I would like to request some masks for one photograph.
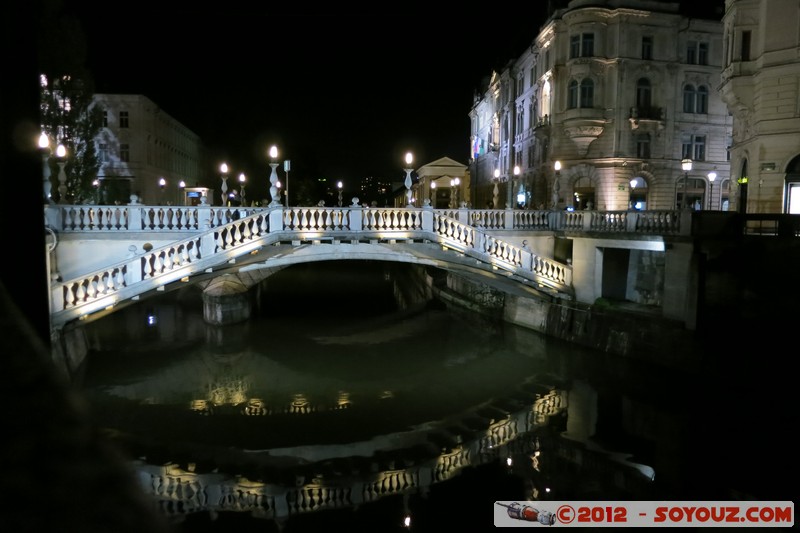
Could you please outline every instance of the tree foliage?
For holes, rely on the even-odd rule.
[[[40,82],[40,119],[42,130],[48,137],[53,148],[58,144],[63,144],[67,151],[64,168],[66,175],[66,198],[58,198],[58,171],[56,157],[50,157],[51,175],[54,179],[53,191],[59,202],[76,203],[92,202],[95,198],[96,192],[93,183],[97,176],[100,164],[94,140],[102,125],[102,109],[92,104],[94,89],[92,76],[86,66],[86,47],[85,38],[78,20],[63,12],[59,1],[46,2],[39,28],[38,39]]]

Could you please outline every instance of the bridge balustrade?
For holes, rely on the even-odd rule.
[[[46,205],[46,222],[54,231],[99,233],[112,232],[196,232],[222,226],[255,213],[280,209],[283,228],[288,230],[309,231],[351,229],[350,217],[355,213],[360,213],[364,229],[413,229],[421,227],[421,213],[429,210],[473,227],[491,230],[574,231],[621,232],[678,235],[689,235],[692,211],[564,211],[493,209],[365,208],[354,206],[335,208],[305,207],[263,207],[161,206],[130,205],[120,206],[69,205]]]
[[[253,208],[198,206],[75,206],[54,204],[45,207],[47,225],[57,233],[87,233],[99,236],[114,233],[169,233],[174,242],[77,277],[51,285],[51,317],[56,327],[78,317],[210,268],[215,268],[266,245],[290,240],[296,242],[325,239],[388,243],[435,242],[532,282],[557,297],[572,298],[572,267],[536,254],[526,247],[516,246],[488,232],[497,230],[665,234],[688,234],[692,212],[660,211],[552,211],[451,209],[437,210],[430,208],[301,207]]]

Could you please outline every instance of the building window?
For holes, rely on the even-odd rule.
[[[593,80],[587,78],[582,80],[580,86],[580,107],[585,108],[590,108],[594,106],[593,100],[594,96],[594,84]]]
[[[573,109],[578,107],[578,83],[575,79],[569,82],[568,89],[568,108]]]
[[[687,43],[686,58],[686,63],[691,64],[696,64],[697,56],[697,41],[690,41]]]
[[[128,111],[121,111],[119,117],[120,125],[119,123],[120,128],[128,128],[129,126],[129,115]]]
[[[594,55],[594,33],[585,33],[571,36],[570,41],[570,59],[581,57],[590,57]]]
[[[709,45],[707,42],[698,42],[698,65],[708,65]]]
[[[683,96],[683,113],[693,113],[694,109],[695,89],[693,85],[688,84],[684,87]]]
[[[751,57],[751,31],[747,30],[742,31],[741,38],[741,49],[740,53],[741,57],[741,61],[750,61]]]
[[[683,96],[683,112],[688,113],[707,114],[708,110],[708,88],[704,86],[700,86],[696,88],[692,84],[688,84],[684,87]]]
[[[98,158],[100,163],[105,163],[108,161],[107,144],[105,143],[100,143],[98,147]]]
[[[647,159],[651,157],[650,146],[650,138],[649,134],[637,134],[635,139],[636,143],[636,157],[643,159]]]
[[[706,65],[708,64],[709,46],[707,42],[689,41],[687,43],[686,63],[691,64]]]
[[[104,110],[102,113],[102,126],[104,127],[108,127],[108,111]]]
[[[636,92],[636,105],[639,111],[640,117],[644,113],[648,112],[651,105],[651,84],[648,78],[641,78],[637,81]]]
[[[652,60],[653,44],[653,36],[643,36],[641,44],[641,58],[645,60]]]
[[[129,144],[120,144],[120,161],[123,162],[129,162],[130,160],[130,149]]]
[[[708,89],[704,86],[698,86],[696,96],[696,101],[695,112],[699,114],[707,114],[708,110]]]
[[[575,80],[570,81],[568,88],[568,108],[590,108],[594,106],[594,82],[589,78],[584,78],[580,83]]]
[[[706,136],[702,135],[690,135],[682,135],[682,158],[688,158],[697,161],[705,161]]]

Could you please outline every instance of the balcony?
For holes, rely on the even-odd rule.
[[[644,132],[651,132],[664,129],[665,123],[665,112],[664,108],[656,107],[637,107],[635,106],[630,108],[629,122],[632,130],[641,130]]]

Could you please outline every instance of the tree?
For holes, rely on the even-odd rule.
[[[100,165],[94,140],[102,125],[102,108],[92,104],[94,89],[92,76],[86,67],[86,47],[85,38],[79,22],[73,17],[62,13],[60,1],[45,1],[40,23],[38,39],[40,82],[40,118],[42,131],[49,137],[52,146],[63,144],[67,150],[65,169],[67,180],[66,198],[59,198],[60,202],[81,203],[92,201],[96,194],[94,184]],[[55,158],[50,157],[51,176],[58,176],[58,171]],[[52,191],[58,191],[56,183]]]

